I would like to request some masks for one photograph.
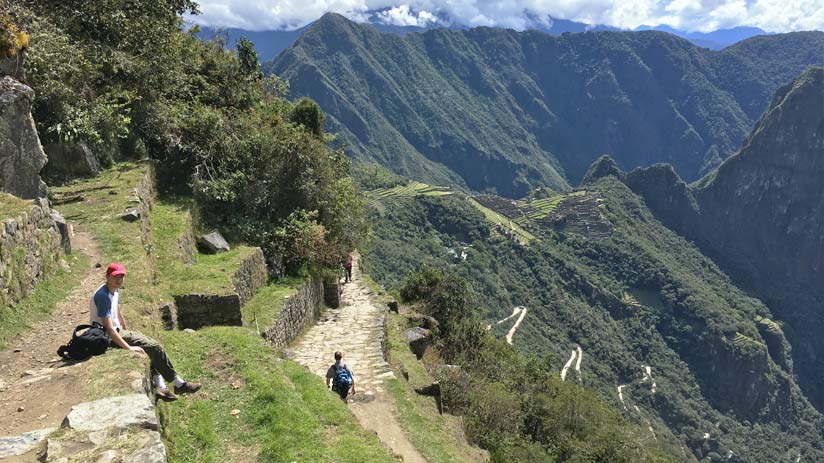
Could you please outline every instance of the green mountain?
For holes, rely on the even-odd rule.
[[[420,194],[403,193],[403,186],[368,194],[374,198],[375,239],[366,261],[371,274],[389,287],[396,287],[407,272],[426,264],[451,268],[470,282],[482,301],[489,324],[502,335],[515,326],[505,319],[517,305],[529,309],[511,339],[521,350],[552,354],[551,368],[558,373],[580,361],[580,373],[567,369],[566,381],[578,381],[597,390],[629,419],[650,430],[650,436],[683,461],[824,461],[824,418],[818,410],[820,377],[820,314],[821,186],[822,124],[820,103],[824,98],[822,69],[813,69],[779,91],[740,151],[699,183],[687,186],[669,165],[623,173],[612,159],[602,158],[591,167],[583,185],[572,194],[536,194],[526,200],[514,201],[492,196],[432,195],[432,189],[416,188]],[[752,266],[747,273],[732,265],[737,257]]]
[[[693,181],[712,169],[736,149],[768,103],[773,92],[810,65],[823,62],[824,32],[807,32],[755,37],[718,52],[700,48],[679,37],[653,31],[568,34],[557,37],[543,33],[481,28],[464,31],[436,30],[401,36],[380,33],[366,25],[359,25],[330,13],[309,27],[296,43],[271,63],[270,71],[290,81],[292,97],[308,96],[318,101],[328,114],[329,127],[355,159],[378,162],[396,172],[429,183],[466,187],[476,191],[491,190],[506,196],[519,197],[540,186],[562,189],[579,181],[595,158],[609,152],[623,169],[663,162],[671,163],[682,177]]]
[[[824,330],[824,218],[824,188],[820,180],[824,174],[824,114],[821,104],[824,99],[824,68],[812,68],[777,92],[769,107],[745,141],[741,150],[704,178],[692,185],[687,185],[667,166],[655,166],[617,175],[634,191],[643,197],[657,216],[669,226],[697,244],[743,287],[763,300],[785,325],[788,337],[794,347],[795,373],[810,400],[820,409],[824,407],[824,341],[819,334]]]

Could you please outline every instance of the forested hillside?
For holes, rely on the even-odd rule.
[[[745,141],[741,150],[700,181],[688,187],[668,166],[655,166],[636,170],[627,174],[614,173],[645,200],[653,212],[667,225],[698,244],[707,255],[711,256],[744,288],[763,300],[786,325],[789,338],[794,347],[793,354],[800,383],[811,400],[820,410],[824,404],[820,333],[822,328],[821,308],[824,304],[822,262],[822,218],[821,158],[824,153],[824,113],[820,102],[824,99],[824,68],[813,68],[777,92],[770,106]],[[616,170],[601,166],[598,171]]]
[[[779,91],[740,151],[711,175],[691,187],[683,183],[670,166],[660,165],[624,174],[608,157],[595,162],[581,187],[572,194],[535,193],[529,200],[513,201],[486,195],[473,196],[410,194],[397,187],[394,195],[378,193],[372,215],[376,237],[367,260],[376,278],[395,288],[405,272],[427,265],[449,268],[472,283],[492,331],[508,337],[518,349],[552,354],[551,370],[597,389],[630,419],[649,428],[653,438],[667,445],[686,460],[751,462],[821,460],[824,419],[816,407],[819,403],[820,370],[816,364],[820,277],[817,265],[821,239],[818,182],[810,182],[820,165],[821,133],[822,69],[812,69]],[[508,316],[515,306],[528,309],[519,326]],[[698,244],[692,244],[663,225],[670,225]]]
[[[735,151],[776,90],[812,64],[823,63],[824,32],[807,32],[755,37],[718,52],[700,48],[683,39],[656,31],[567,34],[557,38],[544,33],[481,28],[464,31],[435,30],[398,37],[329,13],[313,24],[292,47],[281,53],[270,70],[290,82],[292,95],[313,97],[328,113],[328,128],[338,134],[349,155],[358,160],[375,161],[399,173],[434,184],[463,186],[476,191],[493,190],[505,196],[520,197],[539,185],[559,189],[579,183],[591,162],[607,152],[625,169],[668,161],[687,181],[697,179]]]
[[[512,342],[518,349],[552,355],[550,370],[558,374],[577,345],[583,350],[580,380],[571,374],[566,378],[596,389],[628,418],[651,431],[649,438],[658,440],[685,461],[782,461],[790,454],[813,460],[824,457],[820,442],[824,421],[802,395],[792,377],[793,367],[789,343],[767,307],[742,292],[700,251],[662,226],[649,212],[642,201],[612,176],[586,187],[588,192],[602,198],[602,215],[612,225],[608,238],[598,239],[576,233],[546,231],[543,238],[525,246],[499,234],[481,213],[459,196],[396,198],[374,213],[375,235],[366,266],[379,281],[397,289],[407,273],[427,265],[450,269],[469,281],[488,324],[506,317],[516,305],[529,309]],[[502,326],[501,337],[512,325],[512,320]]]

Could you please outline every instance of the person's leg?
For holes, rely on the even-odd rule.
[[[150,359],[152,372],[159,374],[167,381],[174,381],[177,376],[176,372],[162,346],[155,340],[139,332],[133,331],[121,330],[119,335],[130,345],[142,347]]]

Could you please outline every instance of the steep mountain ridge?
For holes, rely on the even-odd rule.
[[[311,96],[327,111],[330,130],[338,133],[349,154],[359,160],[376,161],[401,174],[436,184],[453,184],[479,191],[490,189],[507,196],[522,196],[538,185],[561,189],[581,179],[590,163],[603,153],[612,153],[622,169],[668,161],[682,177],[693,180],[714,167],[736,149],[780,82],[787,82],[810,64],[823,63],[824,32],[811,32],[758,37],[719,52],[698,48],[685,40],[660,32],[603,32],[554,36],[543,33],[484,28],[463,31],[437,30],[403,36],[378,33],[368,26],[356,24],[338,15],[328,14],[311,26],[292,47],[283,52],[272,65],[271,71],[290,81],[293,96]]]
[[[824,328],[824,216],[824,188],[820,180],[824,174],[824,110],[824,68],[816,67],[805,72],[793,82],[779,89],[766,112],[759,120],[739,151],[710,174],[688,187],[669,166],[660,165],[636,170],[626,174],[614,172],[608,159],[602,159],[591,171],[590,181],[602,173],[615,175],[646,200],[647,206],[668,226],[699,245],[704,253],[712,257],[743,287],[762,299],[784,325],[793,348],[793,358],[799,382],[809,399],[820,409],[824,406],[824,362],[820,354],[824,349],[820,333]]]

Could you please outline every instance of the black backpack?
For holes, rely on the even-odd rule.
[[[94,355],[100,355],[106,352],[111,342],[106,329],[100,324],[92,321],[92,325],[80,325],[75,328],[71,339],[67,345],[60,346],[56,354],[65,359],[78,360],[84,360]],[[85,330],[82,334],[78,335],[78,332]]]

